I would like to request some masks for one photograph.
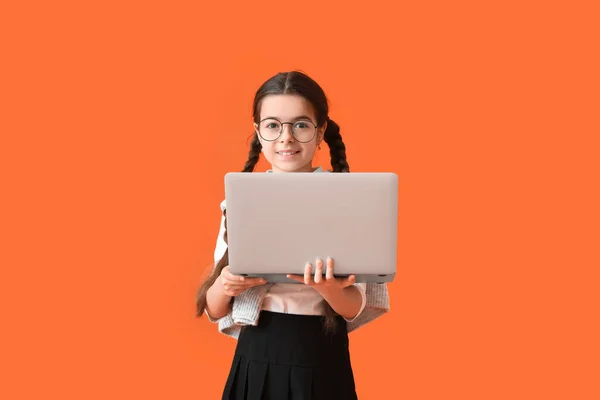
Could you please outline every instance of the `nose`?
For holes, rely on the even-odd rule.
[[[290,124],[284,124],[282,127],[282,132],[280,138],[280,142],[288,142],[293,141],[295,140],[292,134],[292,125]]]

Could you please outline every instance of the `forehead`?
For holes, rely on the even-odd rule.
[[[267,117],[274,117],[285,120],[293,119],[302,116],[308,116],[314,119],[315,118],[314,109],[311,103],[301,96],[297,95],[269,95],[263,99],[262,104],[261,102],[260,118],[263,119]]]

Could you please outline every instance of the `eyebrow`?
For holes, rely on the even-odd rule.
[[[312,118],[308,116],[304,115],[301,115],[291,119],[294,121],[307,119],[306,120],[312,121]],[[270,119],[268,118],[274,119],[281,120],[281,118],[272,116],[268,116],[264,118],[263,119]]]

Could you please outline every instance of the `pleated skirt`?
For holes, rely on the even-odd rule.
[[[323,318],[319,316],[296,315],[262,311],[260,317],[258,326],[246,326],[241,330],[231,368],[225,385],[222,400],[352,400],[357,398],[349,351],[348,333],[345,320],[341,317],[337,317],[337,328],[335,334],[326,334],[323,329]]]

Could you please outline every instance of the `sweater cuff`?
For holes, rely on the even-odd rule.
[[[211,323],[218,323],[221,318],[217,319],[214,318],[210,316],[210,315],[206,309],[205,308],[205,313],[208,319]]]
[[[366,305],[366,284],[364,283],[355,283],[353,286],[357,287],[361,295],[362,301],[361,306],[357,314],[351,319],[343,318],[348,322],[352,322],[355,320],[360,316]]]

